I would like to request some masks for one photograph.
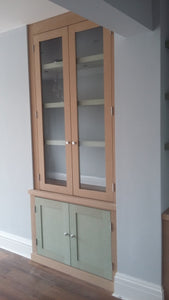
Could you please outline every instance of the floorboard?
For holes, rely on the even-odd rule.
[[[86,283],[80,280],[76,279],[72,277],[35,263],[30,260],[23,257],[7,251],[0,249],[0,300],[69,300],[119,300],[116,298],[112,297],[111,293]]]

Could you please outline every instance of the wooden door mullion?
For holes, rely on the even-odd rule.
[[[79,175],[80,177],[79,170],[79,165],[78,136],[78,121],[77,100],[77,84],[76,80],[77,76],[76,71],[76,57],[75,36],[75,32],[73,28],[69,26],[69,47],[70,67],[70,81],[71,101],[71,118],[72,138],[72,142],[74,142],[74,144],[72,144],[72,158],[73,166],[72,164],[73,184],[73,194],[77,194],[77,192],[79,188]]]

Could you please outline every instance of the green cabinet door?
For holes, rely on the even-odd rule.
[[[39,254],[58,261],[66,264],[70,264],[70,250],[69,227],[69,205],[66,203],[45,199],[36,197],[35,201],[36,209],[36,224],[37,246],[37,253]]]
[[[110,212],[103,210],[91,208],[86,207],[77,205],[70,205],[70,230],[71,262],[71,266],[75,267],[93,274],[103,277],[107,279],[112,280],[112,268],[111,245],[111,221]]]

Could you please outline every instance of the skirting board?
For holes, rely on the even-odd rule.
[[[113,296],[117,297],[124,300],[163,300],[164,298],[163,294],[163,290],[161,286],[145,281],[123,274],[117,272],[114,279],[114,291]]]
[[[32,243],[31,240],[23,238],[19,236],[14,235],[6,232],[0,231],[0,248],[7,250],[14,253],[18,254],[27,258],[31,258],[32,247]]]

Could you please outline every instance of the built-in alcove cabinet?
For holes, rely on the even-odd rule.
[[[34,189],[31,192],[33,252],[32,259],[50,265],[51,259],[59,263],[55,268],[60,268],[60,263],[66,265],[62,269],[67,272],[71,267],[90,273],[82,276],[91,282],[91,275],[93,283],[100,285],[101,277],[105,285],[109,286],[116,268],[115,215],[115,174],[114,151],[114,94],[113,51],[114,47],[113,33],[72,13],[66,14],[28,26],[29,40],[29,53],[31,100],[34,177]],[[73,227],[75,233],[71,233]]]

